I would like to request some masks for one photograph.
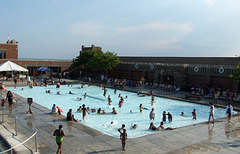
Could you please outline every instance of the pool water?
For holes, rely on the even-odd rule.
[[[66,115],[70,108],[73,110],[74,117],[79,120],[82,124],[86,125],[103,133],[115,137],[119,137],[119,133],[117,130],[123,124],[125,124],[129,139],[130,138],[135,138],[149,134],[156,133],[156,131],[148,130],[150,123],[153,122],[157,128],[162,120],[162,115],[163,111],[170,112],[173,117],[173,122],[165,122],[165,127],[181,127],[202,122],[207,121],[209,113],[210,107],[193,103],[157,97],[155,97],[155,101],[153,105],[151,105],[151,96],[139,97],[136,93],[118,90],[116,94],[114,94],[114,89],[107,88],[107,92],[106,97],[104,97],[102,88],[97,86],[90,86],[86,85],[80,89],[81,85],[77,84],[71,86],[63,85],[59,88],[53,85],[46,87],[42,87],[38,86],[31,89],[28,87],[9,87],[8,89],[17,94],[23,97],[28,98],[28,97],[33,98],[33,101],[48,108],[50,113],[53,103],[60,107],[64,112],[61,114]],[[100,108],[106,112],[107,114],[98,115],[96,112],[94,113],[87,114],[85,122],[82,119],[82,113],[77,113],[78,106],[85,104],[88,107],[97,109]],[[215,107],[215,119],[226,116],[225,109]],[[154,120],[150,122],[149,115],[151,108],[154,108],[156,116]],[[191,116],[193,109],[196,109],[197,116],[197,120],[193,120]],[[121,108],[118,105],[119,99],[120,101],[119,94],[125,99]],[[119,114],[116,115],[110,114],[114,106]],[[112,105],[109,107],[107,96],[110,95],[112,100]],[[142,104],[145,109],[140,113],[139,105]],[[137,129],[131,129],[131,124],[137,124]],[[186,116],[181,116],[181,112],[183,111]],[[77,97],[81,97],[82,101],[78,101]],[[46,90],[51,90],[51,93],[46,93]],[[57,91],[60,91],[61,95],[57,95]],[[88,96],[84,98],[86,92]],[[75,94],[69,94],[70,91]]]

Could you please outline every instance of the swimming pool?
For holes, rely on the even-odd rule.
[[[149,134],[157,133],[151,130],[148,130],[150,122],[149,115],[151,108],[154,108],[156,116],[153,122],[157,128],[162,120],[162,115],[163,111],[170,112],[173,116],[173,122],[165,122],[165,127],[181,127],[206,121],[208,120],[208,115],[210,108],[209,106],[202,105],[186,102],[158,97],[155,97],[155,103],[151,105],[151,96],[139,97],[136,93],[124,91],[118,91],[114,95],[114,89],[107,88],[107,93],[105,98],[103,95],[103,91],[101,87],[93,86],[89,86],[85,85],[84,88],[78,89],[82,86],[78,84],[70,86],[62,84],[60,89],[55,86],[42,87],[38,86],[31,89],[27,87],[17,87],[16,89],[13,87],[9,87],[8,89],[17,94],[26,98],[30,97],[33,98],[33,101],[39,104],[48,108],[50,113],[53,104],[55,104],[63,109],[63,115],[66,115],[69,109],[71,108],[76,119],[82,120],[81,123],[99,131],[105,134],[110,135],[114,137],[119,137],[119,132],[116,130],[121,127],[122,124],[125,124],[129,138],[134,138],[142,136]],[[84,122],[82,119],[82,114],[77,112],[77,108],[84,103],[88,107],[97,109],[100,108],[107,113],[111,112],[113,107],[115,107],[118,113],[117,115],[109,114],[103,115],[99,115],[95,113],[91,113],[86,116],[86,120]],[[215,118],[218,118],[226,116],[225,109],[215,107]],[[124,102],[121,108],[118,107],[118,103],[120,99],[119,94],[124,97]],[[192,120],[191,116],[193,109],[196,109],[197,115],[197,120]],[[112,105],[109,107],[107,97],[109,94],[112,99]],[[139,105],[142,104],[144,108],[146,108],[149,110],[143,110],[140,114]],[[137,124],[137,129],[131,129],[131,124]],[[88,93],[88,97],[84,98],[84,93]],[[181,112],[184,112],[186,116],[180,116]],[[61,95],[56,95],[57,91],[60,91]],[[78,101],[77,97],[81,97],[82,101]],[[51,90],[51,93],[46,93],[46,90]],[[70,91],[75,94],[69,94],[69,90]]]

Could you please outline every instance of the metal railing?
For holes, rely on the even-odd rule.
[[[38,153],[37,148],[37,131],[35,131],[27,127],[19,121],[17,117],[9,113],[4,113],[4,109],[2,109],[2,121],[1,125],[2,125],[10,132],[12,133],[9,129],[12,129],[3,125],[3,123],[4,125],[5,121],[4,117],[6,116],[9,116],[14,119],[14,128],[15,134],[13,133],[13,135],[14,137],[18,135],[19,130],[18,129],[18,124],[19,124],[25,129],[23,130],[27,130],[32,133],[34,133],[29,136],[31,137],[29,137],[23,141],[19,141],[22,143],[19,143],[19,144],[12,147],[4,151],[0,152],[1,153],[8,153],[10,152],[12,154],[15,150],[17,147],[24,146],[28,149],[30,153]],[[33,139],[34,137],[34,146],[35,152],[30,148],[26,147],[25,143],[26,143],[31,139]]]

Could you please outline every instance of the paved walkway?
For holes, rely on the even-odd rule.
[[[38,152],[44,154],[51,154],[56,153],[57,147],[55,142],[55,138],[52,134],[59,124],[62,124],[65,132],[68,137],[64,138],[63,147],[63,153],[79,154],[84,153],[92,154],[95,153],[155,153],[197,153],[239,153],[240,149],[240,118],[239,114],[232,118],[231,122],[227,122],[226,118],[216,120],[215,124],[201,123],[195,125],[184,127],[169,131],[162,131],[146,136],[133,139],[128,139],[126,145],[126,151],[125,152],[121,150],[121,144],[119,138],[115,138],[111,137],[79,123],[66,121],[63,115],[57,115],[50,114],[50,110],[34,102],[33,107],[34,114],[30,115],[26,114],[28,110],[28,106],[25,99],[18,96],[18,103],[13,106],[12,114],[18,117],[19,120],[28,127],[38,131]],[[161,92],[161,95],[182,99],[184,93],[165,92]],[[220,100],[219,105],[225,106],[226,102]],[[207,104],[208,100],[203,99],[200,103]],[[5,92],[1,91],[2,95],[1,97],[5,96]],[[20,135],[24,136],[24,130]],[[13,83],[4,83],[10,85]],[[10,112],[7,109],[6,112]]]

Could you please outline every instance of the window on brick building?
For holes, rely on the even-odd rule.
[[[2,59],[2,50],[0,50],[0,59]]]
[[[4,59],[6,59],[6,51],[4,49]]]

